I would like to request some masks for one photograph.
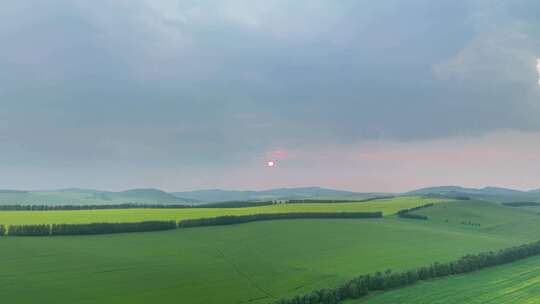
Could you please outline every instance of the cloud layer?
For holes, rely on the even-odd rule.
[[[89,1],[48,0],[37,3],[25,0],[2,4],[0,31],[0,105],[0,138],[2,145],[0,168],[11,176],[0,178],[0,185],[23,188],[34,187],[89,186],[105,188],[124,188],[147,185],[177,189],[224,186],[238,188],[316,183],[364,190],[384,190],[400,180],[400,175],[372,189],[350,179],[359,177],[353,171],[336,178],[343,169],[328,167],[326,162],[308,162],[297,157],[332,147],[345,154],[374,141],[400,144],[406,156],[406,147],[456,138],[476,138],[495,134],[540,132],[540,88],[538,84],[537,58],[540,54],[540,27],[534,13],[540,6],[533,0],[503,1],[464,0],[452,1],[329,1],[317,0],[285,1],[277,0],[179,1],[175,0]],[[267,173],[256,165],[276,156],[301,169],[295,174],[250,180],[249,176]],[[308,175],[332,175],[332,180],[309,180]],[[431,171],[431,165],[424,163],[418,170]],[[375,179],[387,180],[382,174]],[[477,180],[486,178],[478,173]]]

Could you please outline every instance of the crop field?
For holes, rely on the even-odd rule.
[[[384,215],[393,215],[399,210],[422,205],[428,202],[441,203],[447,201],[438,199],[424,199],[417,197],[404,197],[391,199],[357,203],[319,204],[282,204],[267,206],[244,208],[196,208],[174,209],[122,209],[100,210],[62,211],[0,211],[0,224],[8,225],[15,224],[42,224],[108,222],[135,222],[157,220],[178,220],[211,217],[227,215],[244,215],[266,213],[311,212],[350,212],[373,211],[382,211]]]
[[[533,257],[528,259],[505,265],[479,271],[475,273],[421,283],[416,285],[379,294],[357,301],[347,301],[346,304],[384,304],[391,303],[414,304],[435,304],[458,303],[478,304],[491,303],[504,304],[509,303],[540,303],[540,257]]]
[[[498,235],[516,239],[529,240],[540,240],[540,214],[519,208],[503,206],[486,202],[476,201],[455,201],[448,203],[438,204],[433,207],[420,210],[414,213],[428,216],[430,218],[429,223],[422,223],[429,225],[434,225],[466,231],[474,231]]]
[[[207,227],[157,232],[91,236],[23,237],[0,237],[0,294],[4,301],[18,303],[67,303],[120,303],[178,302],[193,304],[272,303],[276,300],[308,293],[317,289],[339,286],[357,275],[390,269],[398,271],[456,259],[465,254],[495,250],[538,240],[540,233],[540,216],[534,213],[484,202],[464,201],[440,201],[434,206],[417,212],[430,216],[430,221],[402,219],[391,216],[396,210],[427,203],[417,198],[409,198],[365,203],[337,204],[306,204],[257,207],[249,209],[283,212],[280,208],[291,208],[286,211],[323,210],[342,211],[348,208],[375,208],[356,211],[384,210],[388,216],[382,219],[350,220],[346,219],[270,221],[219,227]],[[128,210],[20,212],[28,216],[43,216],[32,219],[51,219],[45,214],[60,214],[59,219],[82,221],[96,221],[93,217],[79,218],[72,216],[78,214],[108,214],[113,221],[140,220],[137,216],[153,215],[163,219],[163,214],[151,212],[220,212],[220,209],[140,210]],[[5,220],[19,212],[2,212]],[[230,212],[245,212],[245,209],[226,209]],[[434,293],[432,299],[437,300],[442,295]],[[423,284],[402,289],[420,288]],[[119,217],[117,211],[128,216]],[[518,280],[507,284],[519,284]],[[472,222],[480,225],[462,224]],[[509,278],[521,278],[517,275]]]
[[[42,303],[58,303],[59,298],[64,303],[115,303],[120,297],[124,303],[168,302],[197,303],[272,303],[275,298],[286,297],[341,283],[358,274],[391,268],[396,270],[419,266],[435,261],[448,261],[466,253],[506,247],[517,243],[513,239],[483,234],[428,228],[413,222],[390,219],[376,220],[300,220],[263,222],[223,227],[198,228],[165,232],[94,236],[24,238],[19,236],[0,239],[0,265],[2,272],[0,279],[0,292],[3,300],[19,303],[34,303],[37,298]]]

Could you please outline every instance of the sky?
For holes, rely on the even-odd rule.
[[[321,186],[358,191],[402,191],[432,185],[503,186],[524,189],[540,188],[540,22],[536,15],[540,8],[538,0],[386,0],[382,1],[360,0],[87,0],[20,0],[1,3],[0,15],[0,189],[48,189],[77,187],[117,190],[154,187],[170,191],[201,189],[266,189],[276,187]],[[276,166],[268,167],[267,161],[276,161]]]

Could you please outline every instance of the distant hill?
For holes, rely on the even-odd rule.
[[[17,190],[1,189],[0,190],[0,194],[21,194],[29,192],[27,191]]]
[[[181,204],[189,202],[192,202],[192,200],[187,200],[168,193],[157,189],[133,189],[129,190],[120,192],[112,192],[106,193],[106,196],[115,201],[123,201],[135,203],[147,203],[170,204]]]
[[[0,190],[0,204],[45,205],[89,205],[131,203],[148,204],[174,204],[193,205],[229,201],[257,201],[287,199],[363,199],[383,195],[379,193],[361,193],[316,187],[306,187],[304,188],[283,188],[260,191],[199,190],[195,191],[168,193],[158,189],[133,189],[117,192],[78,188],[73,188],[43,191],[32,191]]]
[[[169,204],[198,205],[208,203],[239,201],[250,201],[254,202],[272,200],[305,199],[345,199],[363,199],[381,196],[394,195],[439,196],[466,197],[497,202],[540,202],[540,190],[523,191],[498,187],[470,188],[458,186],[441,186],[418,189],[403,194],[381,193],[365,193],[339,190],[317,187],[281,188],[258,191],[223,190],[217,189],[167,193],[161,190],[152,188],[142,189],[133,189],[117,192],[78,188],[40,191],[24,191],[8,189],[0,190],[0,205],[14,204],[29,205],[91,205],[128,203],[149,204]]]
[[[540,201],[540,191],[523,191],[506,188],[496,187],[472,188],[468,188],[457,186],[440,186],[438,187],[429,187],[411,191],[406,194],[409,195],[435,195],[458,196],[467,196],[473,198],[501,202],[508,202],[525,200],[534,201]]]
[[[118,192],[73,188],[71,189],[65,189],[46,191],[8,191],[0,192],[0,205],[16,204],[27,205],[92,205],[115,204],[127,203],[150,204],[177,204],[190,205],[200,203],[192,199],[184,199],[157,189],[135,189]]]
[[[282,188],[259,191],[247,191],[225,190],[214,189],[208,190],[202,190],[183,192],[174,192],[173,195],[186,199],[192,199],[204,202],[235,201],[253,201],[278,199],[300,199],[309,198],[330,199],[349,198],[360,199],[383,195],[385,193],[364,193],[336,190],[318,187],[305,187],[303,188]]]

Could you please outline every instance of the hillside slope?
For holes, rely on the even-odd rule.
[[[475,304],[494,303],[503,304],[526,303],[536,304],[540,303],[540,257],[537,256],[509,264],[482,270],[474,273],[425,282],[412,286],[377,294],[361,300],[344,302],[344,304],[379,304],[396,303],[407,304],[462,303]]]
[[[298,199],[315,198],[322,199],[327,198],[340,199],[360,199],[383,195],[389,195],[384,193],[363,193],[346,191],[330,189],[318,187],[305,187],[303,188],[282,188],[259,191],[245,191],[223,190],[216,189],[208,190],[202,190],[183,192],[178,192],[172,193],[176,196],[189,199],[193,199],[206,202],[231,201],[237,200],[244,201],[252,200],[255,201],[259,200],[286,199]]]
[[[129,203],[152,204],[188,204],[197,203],[194,200],[181,198],[157,189],[136,189],[119,192],[113,192],[85,189],[64,189],[52,191],[8,191],[0,192],[0,205],[73,205],[95,205],[112,204]]]

